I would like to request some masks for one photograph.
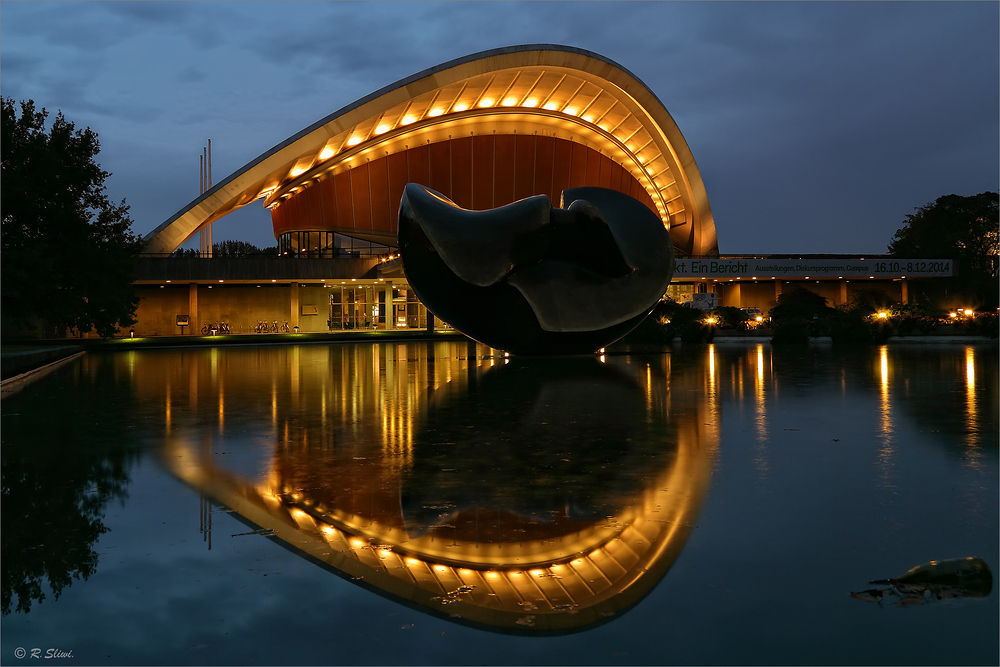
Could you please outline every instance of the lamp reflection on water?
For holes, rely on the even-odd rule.
[[[766,474],[770,469],[767,454],[767,446],[769,434],[766,404],[764,364],[764,345],[757,343],[756,348],[756,370],[754,388],[754,403],[755,415],[754,422],[757,444],[757,454],[754,459],[759,472]]]
[[[880,446],[878,452],[878,462],[879,476],[884,486],[893,486],[893,456],[894,458],[892,408],[890,400],[890,371],[887,345],[881,345],[879,350],[880,404],[879,408],[880,414],[879,430],[880,434]]]
[[[257,372],[277,378],[271,392],[272,421],[282,426],[265,470],[256,475],[223,467],[199,442],[198,432],[171,432],[162,455],[165,465],[179,478],[320,565],[364,587],[454,621],[506,633],[558,634],[600,625],[634,605],[664,577],[688,539],[708,487],[718,439],[711,400],[700,394],[704,371],[668,378],[661,364],[632,364],[620,357],[528,361],[509,357],[509,364],[492,366],[494,352],[481,346],[478,354],[463,354],[455,343],[436,343],[419,355],[394,345],[303,347],[296,372],[278,362]],[[235,386],[255,379],[235,376],[249,369],[230,364],[228,381]],[[274,391],[297,375],[297,397]]]
[[[965,348],[966,384],[966,413],[967,427],[969,435],[969,445],[974,446],[978,444],[978,418],[975,393],[975,359],[974,348],[970,346]]]

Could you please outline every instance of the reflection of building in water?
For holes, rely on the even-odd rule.
[[[379,351],[368,347],[323,348],[322,354],[302,347],[300,355],[336,357],[342,374],[314,373],[300,357],[298,370],[270,369],[280,385],[298,373],[298,391],[272,412],[270,386],[261,393],[262,415],[274,419],[276,442],[260,474],[242,474],[202,447],[198,431],[175,427],[167,439],[164,461],[181,479],[317,563],[393,599],[457,621],[499,631],[530,634],[568,632],[601,623],[635,604],[664,576],[684,546],[705,495],[714,460],[718,431],[700,387],[707,381],[696,365],[671,374],[668,355],[640,365],[618,357],[606,365],[592,359],[550,364],[500,363],[487,348],[450,344],[412,350],[400,345]],[[240,383],[228,377],[227,392]]]

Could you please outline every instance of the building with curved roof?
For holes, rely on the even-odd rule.
[[[327,116],[263,154],[198,197],[145,237],[145,256],[138,266],[135,280],[141,299],[135,330],[140,336],[205,331],[225,322],[233,333],[252,333],[268,323],[272,332],[285,320],[289,329],[306,332],[363,328],[434,328],[434,319],[409,286],[394,255],[399,206],[406,183],[416,183],[440,193],[463,209],[488,210],[543,193],[558,207],[565,189],[596,186],[624,192],[650,209],[668,230],[677,260],[667,296],[679,301],[691,301],[698,292],[712,297],[703,303],[768,309],[775,304],[786,283],[805,283],[835,304],[847,303],[858,290],[877,288],[906,303],[908,278],[954,275],[949,260],[926,262],[850,256],[719,256],[716,229],[702,178],[688,145],[666,108],[649,88],[625,68],[591,51],[556,45],[520,45],[476,53],[430,68],[383,88]],[[163,258],[216,220],[255,201],[269,208],[280,254],[315,260],[291,261],[274,256],[228,259]]]
[[[283,252],[333,257],[334,234],[395,247],[396,218],[403,187],[413,181],[440,192],[465,209],[490,209],[543,193],[558,207],[562,189],[594,185],[618,190],[640,200],[663,220],[679,256],[710,256],[719,254],[715,228],[705,188],[691,151],[666,108],[645,84],[621,66],[591,51],[557,45],[523,45],[480,52],[436,66],[388,86],[337,111],[271,149],[199,197],[146,237],[148,253],[170,253],[208,224],[245,205],[260,200],[271,212],[275,235]]]

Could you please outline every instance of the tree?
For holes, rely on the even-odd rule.
[[[3,97],[0,166],[3,185],[0,195],[2,254],[2,299],[4,324],[30,330],[40,324],[44,327],[71,327],[85,333],[95,328],[102,337],[112,336],[118,328],[132,325],[139,300],[133,286],[134,259],[142,248],[141,239],[132,232],[126,201],[116,205],[107,198],[104,182],[109,175],[94,160],[100,149],[97,135],[89,127],[80,131],[59,112],[46,132],[47,110],[36,111],[33,101],[20,102],[20,117],[13,99]]]
[[[235,257],[256,256],[262,254],[262,250],[250,243],[237,240],[226,240],[213,244],[213,257]]]
[[[798,286],[794,286],[782,292],[777,299],[777,305],[769,311],[773,331],[772,344],[795,343],[805,343],[810,336],[827,335],[831,316],[837,311],[828,307],[826,298],[808,289]]]
[[[714,315],[720,328],[739,329],[745,329],[747,321],[751,319],[745,311],[740,308],[729,306],[719,306],[712,311],[712,315]]]
[[[998,211],[1000,192],[984,192],[974,196],[947,195],[916,209],[916,213],[907,215],[903,226],[895,234],[888,247],[889,253],[895,257],[914,258],[950,258],[958,261],[958,277],[949,280],[959,292],[977,301],[979,306],[995,307],[997,303],[998,253],[1000,249],[1000,215]]]

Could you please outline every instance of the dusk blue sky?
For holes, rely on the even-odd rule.
[[[595,51],[633,72],[660,98],[686,138],[702,174],[717,227],[721,253],[882,253],[908,213],[944,194],[969,195],[999,188],[1000,170],[1000,5],[996,2],[847,3],[799,2],[376,3],[22,2],[0,3],[0,94],[19,101],[27,99],[99,133],[109,196],[130,204],[136,232],[146,234],[198,196],[198,157],[212,138],[215,183],[300,130],[370,92],[439,63],[482,50],[517,44],[556,43]],[[256,202],[215,224],[214,240],[241,239],[262,246],[275,244],[268,212]]]

